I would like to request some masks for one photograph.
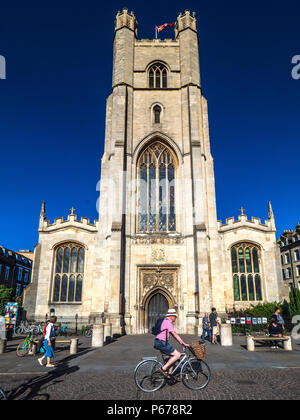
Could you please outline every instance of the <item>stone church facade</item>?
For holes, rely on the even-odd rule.
[[[156,318],[169,308],[176,308],[179,314],[177,328],[179,332],[197,333],[201,316],[215,306],[220,313],[262,302],[280,300],[286,293],[281,281],[274,215],[269,202],[268,218],[263,224],[257,217],[249,220],[242,209],[238,220],[228,219],[224,225],[217,219],[214,171],[214,164],[210,148],[207,102],[202,93],[200,71],[196,16],[188,11],[179,15],[175,24],[175,40],[139,40],[137,36],[137,23],[135,15],[124,9],[116,15],[114,43],[112,91],[107,100],[105,146],[101,167],[99,220],[92,224],[86,217],[78,220],[73,208],[67,219],[57,218],[52,225],[47,219],[44,202],[41,210],[39,226],[39,242],[35,249],[35,259],[31,285],[24,298],[27,317],[43,321],[46,314],[55,313],[60,319],[73,322],[76,313],[80,324],[107,322],[112,323],[114,333],[141,334],[149,331]]]

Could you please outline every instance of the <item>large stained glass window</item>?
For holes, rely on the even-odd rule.
[[[155,141],[148,146],[142,153],[138,161],[139,195],[139,213],[137,230],[140,232],[172,232],[176,231],[175,205],[175,179],[176,159],[173,152],[165,145],[159,141]]]
[[[231,252],[231,258],[233,278],[233,283],[234,301],[263,301],[259,260],[260,258],[260,251],[259,247],[249,243],[240,243],[232,247]]]
[[[84,260],[85,252],[83,247],[74,243],[67,243],[61,245],[55,249],[55,268],[52,300],[53,302],[66,303],[75,302],[81,303],[82,297],[82,285],[84,269]]]

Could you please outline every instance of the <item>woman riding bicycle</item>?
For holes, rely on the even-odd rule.
[[[176,361],[180,359],[181,353],[174,348],[169,342],[170,334],[178,341],[178,343],[186,347],[189,347],[189,344],[185,343],[177,333],[175,332],[173,324],[176,320],[177,314],[175,309],[169,309],[161,325],[161,331],[156,337],[154,343],[154,348],[171,357],[170,358],[165,365],[161,369],[162,373],[167,377],[169,376],[167,371],[170,368],[169,372],[172,373],[172,366]]]

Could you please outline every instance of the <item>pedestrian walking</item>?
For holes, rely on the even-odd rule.
[[[205,341],[206,334],[207,334],[210,342],[212,341],[212,335],[210,327],[209,316],[206,312],[202,320],[202,326],[203,330],[201,338],[202,343],[206,342]]]
[[[46,367],[54,367],[56,366],[51,363],[51,359],[55,357],[55,356],[52,344],[51,338],[55,337],[54,325],[56,322],[57,318],[55,317],[51,317],[46,328],[46,332],[44,340],[45,354],[40,359],[39,357],[38,361],[42,367],[43,365],[43,361],[45,358],[47,362]]]
[[[216,310],[216,308],[212,308],[211,313],[209,316],[210,326],[212,333],[212,344],[217,344],[217,337],[219,334],[219,327],[218,316]]]

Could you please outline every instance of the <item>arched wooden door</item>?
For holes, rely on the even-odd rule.
[[[148,307],[148,328],[150,333],[153,326],[154,326],[156,322],[159,318],[163,318],[167,312],[169,308],[169,305],[167,300],[161,293],[157,293],[150,299]]]

